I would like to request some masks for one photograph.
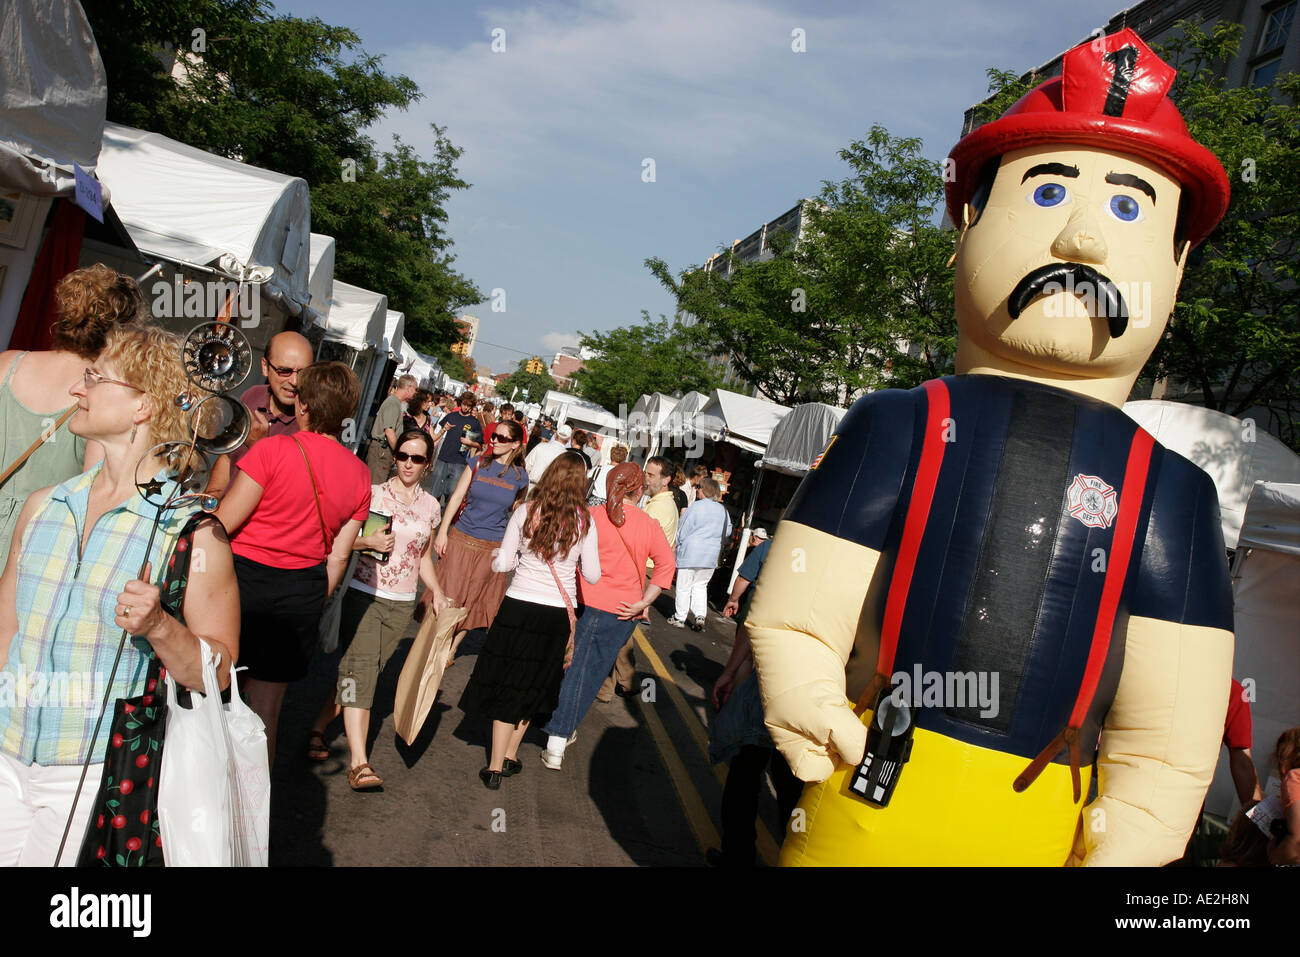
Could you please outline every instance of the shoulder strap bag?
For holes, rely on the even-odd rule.
[[[71,408],[67,409],[57,420],[43,431],[27,450],[6,468],[0,475],[0,485],[4,484],[13,473],[45,442],[66,422],[77,409],[75,403]]]
[[[92,814],[79,853],[77,866],[162,866],[164,857],[157,815],[158,788],[166,724],[165,692],[161,684],[165,673],[157,656],[151,652],[143,693],[129,699],[116,699],[100,784],[94,799]],[[189,574],[194,532],[205,516],[198,512],[185,524],[170,555],[159,599],[165,611],[184,624],[183,605]]]
[[[327,561],[332,548],[323,517],[323,513],[319,498],[319,494],[310,462],[304,447],[297,437],[293,435],[293,440],[298,446],[306,464],[313,491],[314,500],[320,526],[325,552],[325,557]]]

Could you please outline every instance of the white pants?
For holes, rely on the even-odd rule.
[[[5,754],[0,753],[0,867],[27,866],[52,867],[61,840],[81,772],[81,765],[43,767],[36,764],[28,766]],[[103,772],[102,762],[89,768],[59,866],[75,866]]]
[[[680,621],[685,621],[688,609],[702,625],[705,621],[707,613],[707,589],[715,568],[678,568],[675,591],[675,618]]]

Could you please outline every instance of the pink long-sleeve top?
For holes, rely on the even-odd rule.
[[[585,605],[618,615],[620,604],[640,602],[645,588],[645,573],[647,557],[655,562],[650,581],[662,589],[671,588],[676,569],[674,554],[659,523],[634,505],[624,504],[625,524],[620,528],[613,525],[603,507],[591,510],[598,540],[602,573],[599,583],[583,584],[581,592]]]
[[[530,549],[523,530],[532,505],[524,505],[515,509],[508,522],[501,545],[493,561],[493,570],[502,573],[516,571],[506,595],[522,601],[559,607],[566,605],[547,563]],[[568,595],[570,603],[577,605],[577,576],[579,569],[585,582],[594,584],[601,579],[601,563],[596,530],[591,525],[580,540],[565,556],[552,558],[556,574]]]

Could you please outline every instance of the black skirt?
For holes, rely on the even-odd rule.
[[[238,666],[248,666],[247,676],[267,682],[293,682],[306,676],[314,649],[319,642],[319,625],[328,583],[325,563],[304,569],[276,569],[235,554],[234,562],[239,588],[241,607],[241,628]]]
[[[526,602],[506,596],[490,628],[460,702],[461,709],[468,714],[513,724],[525,719],[545,723],[557,705],[564,674],[563,664],[570,628],[566,608]]]

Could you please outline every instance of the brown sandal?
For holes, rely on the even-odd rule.
[[[330,758],[331,754],[330,750],[324,739],[323,734],[319,732],[311,732],[306,750],[306,756],[308,760],[315,762],[322,762],[326,761]]]
[[[349,770],[349,784],[354,791],[368,790],[383,787],[383,779],[366,763]]]

